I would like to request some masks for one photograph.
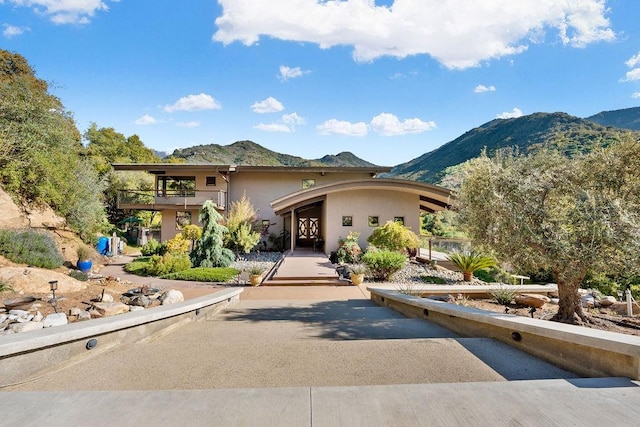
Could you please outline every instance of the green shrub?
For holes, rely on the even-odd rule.
[[[229,282],[240,273],[237,269],[229,267],[221,267],[213,268],[199,267],[168,274],[161,277],[165,279],[180,280],[206,282]]]
[[[440,277],[424,275],[423,274],[420,278],[423,282],[427,283],[436,284],[445,284],[446,280]]]
[[[629,290],[630,288],[632,296],[636,301],[640,300],[640,285],[630,285]]]
[[[44,233],[32,230],[17,231],[13,230],[0,230],[0,254],[15,263],[26,264],[41,268],[54,269],[63,265],[64,259],[52,237]]]
[[[398,252],[383,250],[377,251],[368,251],[362,258],[362,262],[367,265],[369,271],[373,277],[375,279],[387,281],[391,275],[403,268],[407,259],[406,256]]]
[[[407,227],[396,221],[388,221],[382,226],[375,229],[367,240],[371,244],[379,248],[391,251],[402,251],[408,248],[418,248],[420,245],[420,241],[417,235],[414,233]]]
[[[491,296],[501,305],[506,305],[510,304],[515,297],[519,293],[514,290],[505,287],[501,287],[498,289],[490,292]]]
[[[4,283],[5,282],[0,281],[0,293],[7,291],[12,291],[14,290],[13,287],[8,284]]]
[[[149,260],[149,264],[146,270],[147,274],[154,276],[163,276],[168,274],[182,271],[191,268],[191,262],[187,253],[177,253],[169,252],[163,256],[157,255],[153,255]]]
[[[78,270],[72,270],[69,272],[69,276],[79,281],[87,281],[88,279],[88,275]]]
[[[619,283],[610,277],[603,273],[589,273],[581,285],[582,288],[589,289],[594,289],[598,291],[601,295],[613,296],[617,296],[617,291],[622,288]]]
[[[475,277],[485,282],[490,283],[500,282],[501,283],[509,283],[513,281],[509,274],[504,270],[497,266],[486,268],[474,271],[473,274]]]
[[[459,268],[463,274],[463,281],[471,282],[473,273],[480,270],[496,266],[495,260],[491,257],[475,251],[472,251],[468,253],[456,252],[447,256],[447,259]]]
[[[141,276],[148,276],[147,269],[149,266],[149,261],[150,257],[140,257],[129,263],[124,266],[124,270],[129,273]]]
[[[358,240],[360,233],[356,232],[351,232],[344,238],[340,237],[338,242],[339,246],[337,253],[338,261],[342,263],[346,263],[353,264],[358,263],[362,255],[362,250],[358,244]]]
[[[166,254],[168,250],[166,243],[161,243],[154,239],[150,239],[146,244],[141,247],[141,253],[143,256],[162,255]]]

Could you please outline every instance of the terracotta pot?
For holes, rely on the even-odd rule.
[[[252,286],[259,286],[261,283],[262,279],[262,275],[258,274],[252,274],[249,279]]]
[[[357,286],[358,285],[362,284],[364,281],[364,274],[353,274],[353,272],[350,276],[352,283]]]

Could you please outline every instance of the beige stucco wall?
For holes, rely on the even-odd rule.
[[[302,179],[315,179],[316,187],[344,180],[370,178],[369,173],[326,173],[324,176],[317,172],[243,172],[230,175],[230,184],[229,201],[239,200],[245,191],[256,211],[260,220],[269,219],[271,224],[268,232],[278,234],[283,230],[283,218],[276,215],[270,205],[272,201],[283,196],[302,190]],[[324,231],[324,223],[322,226]]]
[[[179,231],[176,228],[176,214],[177,210],[162,210],[161,236],[160,237],[161,241],[166,241],[171,239],[177,235]],[[192,224],[201,225],[198,221],[199,210],[188,210],[186,211],[191,212]]]
[[[418,195],[397,191],[372,191],[358,190],[356,191],[346,191],[327,195],[325,206],[325,252],[329,253],[336,250],[338,246],[338,239],[346,236],[350,231],[360,232],[359,244],[364,250],[367,246],[367,239],[375,228],[368,226],[368,216],[379,216],[379,225],[383,225],[396,217],[404,216],[406,226],[419,235],[420,231],[420,204]],[[353,216],[353,227],[342,226],[342,216]]]

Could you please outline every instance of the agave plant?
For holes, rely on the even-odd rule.
[[[472,280],[472,276],[475,271],[495,266],[496,262],[492,257],[476,251],[472,251],[467,253],[457,252],[450,254],[447,258],[462,271],[464,281],[468,282]]]

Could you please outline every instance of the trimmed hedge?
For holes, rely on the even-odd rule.
[[[219,267],[215,268],[199,267],[165,275],[161,278],[168,279],[205,282],[228,282],[240,273],[237,269],[229,267]]]

